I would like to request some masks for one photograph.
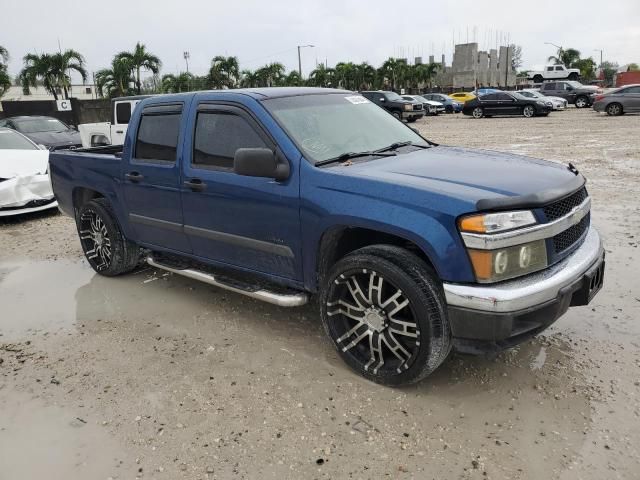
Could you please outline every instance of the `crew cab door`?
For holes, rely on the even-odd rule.
[[[279,153],[278,146],[256,118],[240,105],[222,104],[203,100],[191,111],[188,127],[189,137],[184,157],[182,193],[184,216],[184,229],[193,248],[193,254],[210,261],[294,280],[301,280],[299,205],[299,180],[297,175],[291,175],[285,182],[267,178],[242,176],[233,172],[234,153],[240,148],[267,148]]]
[[[128,156],[126,145],[124,158],[129,158],[128,162],[123,162],[123,186],[129,222],[135,233],[135,240],[147,246],[187,253],[191,251],[188,240],[183,230],[182,202],[181,195],[181,173],[178,159],[182,154],[183,133],[186,120],[183,115],[183,103],[159,104],[155,103],[145,107],[141,114],[140,121],[131,127],[136,129]]]

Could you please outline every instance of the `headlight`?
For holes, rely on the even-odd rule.
[[[477,233],[495,233],[514,229],[538,223],[537,222],[532,212],[527,210],[521,211],[503,212],[483,214],[477,214],[463,217],[458,221],[460,230],[464,232]]]
[[[548,102],[550,105],[550,102],[541,101],[537,101],[536,103],[543,106],[547,105]]]
[[[545,239],[536,241],[502,249],[492,250],[483,250],[469,249],[468,251],[477,281],[483,283],[495,282],[516,277],[540,270],[547,267],[547,257]]]
[[[405,104],[404,106],[404,110],[411,111],[413,109],[413,105],[411,104]]]

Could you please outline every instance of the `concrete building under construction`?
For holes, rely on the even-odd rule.
[[[478,43],[455,44],[452,66],[447,66],[443,54],[441,61],[441,68],[433,83],[439,87],[461,89],[470,89],[486,87],[494,87],[498,88],[515,87],[516,83],[516,73],[512,68],[513,48],[509,46],[501,46],[497,49],[492,49],[488,51],[478,51]],[[433,55],[429,57],[429,62],[433,63],[435,59]],[[415,63],[421,63],[422,59],[418,57]]]

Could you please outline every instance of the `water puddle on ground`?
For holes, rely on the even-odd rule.
[[[120,466],[125,459],[126,453],[109,434],[104,427],[89,419],[82,417],[83,413],[56,406],[47,405],[41,399],[33,398],[27,394],[0,388],[0,479],[11,479],[97,479],[118,478]]]
[[[76,319],[76,293],[79,288],[87,283],[96,274],[85,262],[58,261],[46,262],[26,262],[4,263],[0,265],[0,304],[2,308],[0,315],[0,340],[4,342],[18,340],[34,332],[41,331],[52,332],[73,327]]]

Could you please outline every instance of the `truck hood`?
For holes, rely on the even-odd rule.
[[[356,164],[342,168],[344,174],[369,178],[373,180],[425,190],[473,203],[478,210],[539,206],[566,195],[578,189],[584,182],[584,177],[573,172],[565,165],[528,157],[491,151],[442,146],[438,146]]]
[[[71,145],[78,145],[82,143],[78,132],[74,130],[65,130],[67,131],[55,132],[37,132],[24,134],[36,143],[44,145],[48,147]]]

